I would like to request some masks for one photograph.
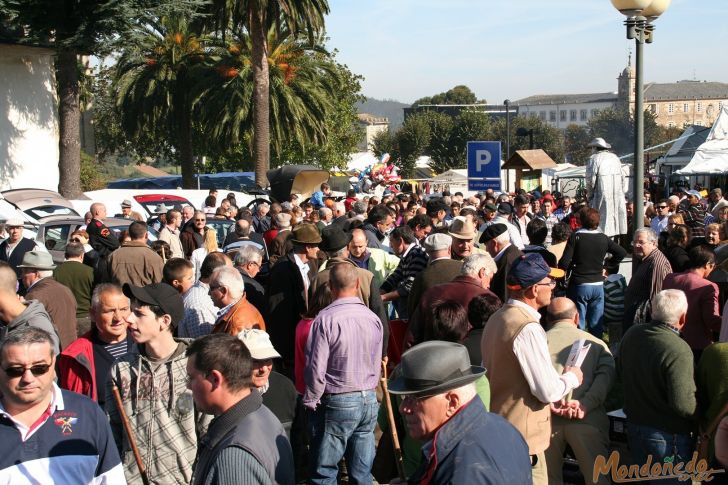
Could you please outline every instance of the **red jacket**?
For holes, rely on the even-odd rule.
[[[89,397],[97,402],[97,387],[95,377],[95,368],[93,350],[93,345],[91,340],[92,330],[86,333],[71,343],[58,357],[58,378],[60,387]]]

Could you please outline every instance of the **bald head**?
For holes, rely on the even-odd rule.
[[[10,265],[5,262],[0,262],[0,291],[11,294],[15,294],[17,290],[17,284],[18,280],[15,272]]]
[[[243,237],[249,237],[250,233],[250,224],[247,220],[243,219],[239,219],[236,223],[235,231],[238,236]]]
[[[547,309],[547,319],[549,323],[551,323],[562,320],[571,320],[573,321],[578,313],[576,306],[571,299],[564,297],[558,297],[552,299]],[[576,317],[576,325],[580,321]]]
[[[90,207],[90,211],[93,217],[93,218],[100,219],[105,217],[106,215],[106,208],[104,204],[100,203],[96,202],[98,203],[93,203]]]
[[[329,282],[332,293],[336,299],[346,297],[358,295],[358,284],[357,267],[352,264],[343,263],[334,265],[330,271],[329,276]]]

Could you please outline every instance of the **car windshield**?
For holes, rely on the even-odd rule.
[[[70,208],[58,205],[46,205],[32,208],[24,211],[27,214],[36,219],[39,219],[50,216],[79,216],[79,214],[74,210]]]

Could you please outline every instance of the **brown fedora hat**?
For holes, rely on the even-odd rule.
[[[318,245],[322,240],[321,236],[315,225],[306,223],[299,225],[292,230],[292,235],[291,242],[295,244],[314,244]]]
[[[452,222],[449,228],[448,234],[453,238],[469,240],[475,238],[476,234],[475,226],[471,222],[466,219],[462,217],[456,217]]]

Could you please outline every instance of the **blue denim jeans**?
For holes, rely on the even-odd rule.
[[[652,463],[658,462],[663,463],[666,457],[672,457],[673,463],[681,462],[687,462],[691,459],[694,448],[694,440],[690,435],[674,434],[662,431],[653,427],[627,422],[628,441],[634,463],[639,465],[646,464],[648,455],[652,455]],[[677,479],[661,479],[643,483],[653,483],[661,485],[668,484],[679,484],[683,485],[687,482],[681,482]]]
[[[604,296],[603,285],[572,285],[567,290],[567,295],[576,305],[579,315],[580,321],[579,325],[580,329],[585,330],[599,338],[603,336],[602,318],[604,310]]]
[[[343,456],[346,460],[349,482],[353,485],[362,484],[373,484],[371,470],[375,452],[374,430],[376,423],[378,405],[375,392],[372,390],[348,393],[324,395],[320,404],[310,417],[311,440],[310,457],[310,480],[312,484],[333,485],[337,484],[338,464]]]

